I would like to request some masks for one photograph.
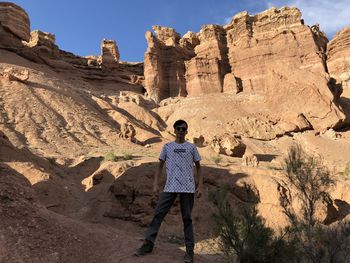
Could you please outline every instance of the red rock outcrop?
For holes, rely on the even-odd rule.
[[[145,34],[148,44],[148,48],[145,54],[144,59],[145,88],[151,98],[158,102],[163,99],[170,97],[181,96],[186,96],[185,66],[184,61],[189,59],[194,56],[193,46],[197,44],[196,36],[189,34],[181,40],[179,34],[174,29],[166,27],[154,26],[153,29],[157,35],[155,36],[149,31]]]
[[[280,9],[272,8],[259,14],[251,16],[246,12],[242,12],[233,17],[231,22],[224,27],[216,25],[203,26],[198,34],[193,33],[189,34],[195,41],[186,45],[187,50],[193,51],[190,59],[180,55],[181,52],[169,52],[179,47],[177,42],[180,37],[175,31],[158,27],[156,33],[162,32],[161,37],[155,38],[148,32],[148,42],[149,46],[145,56],[145,70],[146,88],[151,97],[158,101],[168,97],[181,96],[196,96],[205,94],[227,92],[261,96],[265,101],[271,113],[275,114],[282,127],[281,132],[313,128],[319,130],[335,127],[344,121],[345,117],[343,112],[336,104],[340,94],[339,89],[332,84],[332,80],[328,77],[326,61],[327,38],[318,25],[310,26],[304,25],[300,11],[296,8],[284,7]],[[303,116],[307,125],[300,125],[297,116]],[[181,76],[183,72],[182,62],[185,64],[185,81]],[[182,69],[177,71],[168,65],[175,66]],[[160,51],[167,47],[167,53]],[[169,79],[173,80],[169,89]],[[163,48],[158,47],[161,42]],[[183,91],[184,81],[186,89]],[[293,120],[289,116],[295,116]]]
[[[190,60],[185,62],[186,68],[186,88],[189,96],[193,96],[205,94],[222,92],[223,88],[223,81],[225,74],[229,72],[230,70],[227,57],[226,32],[222,26],[214,25],[203,26],[198,36],[200,43],[195,48],[195,52],[196,56]]]
[[[257,15],[251,16],[246,12],[242,12],[233,17],[231,23],[224,28],[227,30],[227,35],[228,55],[233,74],[242,80],[243,90],[247,91],[264,92],[264,81],[269,71],[274,70],[280,65],[288,65],[289,68],[306,69],[316,72],[325,72],[325,44],[327,40],[324,35],[315,29],[314,31],[309,27],[303,24],[300,11],[296,8],[290,8],[286,7],[280,9],[272,8]]]

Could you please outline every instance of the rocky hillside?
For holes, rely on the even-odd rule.
[[[189,32],[182,37],[172,28],[157,26],[145,34],[148,45],[143,63],[121,62],[116,40],[101,39],[101,54],[81,58],[56,46],[54,34],[38,30],[30,31],[30,19],[23,8],[11,3],[0,2],[0,262],[182,262],[183,250],[181,217],[178,200],[164,221],[154,253],[146,258],[136,258],[131,255],[142,241],[145,228],[152,216],[156,200],[151,192],[154,173],[157,168],[159,152],[164,143],[174,139],[172,124],[176,119],[185,119],[189,125],[187,139],[196,144],[202,157],[205,192],[204,197],[196,200],[193,216],[196,232],[196,262],[220,262],[221,258],[217,245],[217,237],[213,235],[213,206],[208,203],[207,194],[211,191],[225,187],[233,208],[248,202],[247,184],[260,200],[258,210],[271,228],[278,229],[288,223],[280,205],[280,194],[284,173],[281,164],[290,145],[299,144],[309,153],[321,156],[337,182],[331,190],[331,202],[319,208],[317,215],[326,224],[349,218],[350,210],[349,182],[350,152],[350,68],[350,32],[348,28],[341,30],[330,42],[317,25],[305,25],[298,8],[273,8],[255,15],[242,12],[234,16],[228,25],[204,25],[199,33]]]

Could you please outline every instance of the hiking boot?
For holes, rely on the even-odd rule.
[[[194,255],[193,251],[186,251],[184,258],[184,262],[187,263],[193,263],[194,261]]]
[[[152,252],[153,248],[153,246],[154,246],[152,242],[146,240],[142,245],[140,248],[138,248],[134,254],[136,256],[143,256],[147,254]]]

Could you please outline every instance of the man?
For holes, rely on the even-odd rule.
[[[186,250],[184,262],[193,262],[194,250],[194,241],[192,220],[191,215],[194,202],[194,194],[199,198],[202,194],[203,179],[200,170],[200,162],[201,158],[197,150],[196,146],[184,140],[187,133],[188,125],[184,120],[178,120],[173,125],[176,136],[176,140],[164,145],[159,158],[159,166],[154,179],[153,192],[158,195],[159,188],[158,181],[163,169],[164,163],[166,164],[166,171],[167,177],[164,189],[159,198],[153,219],[150,224],[146,234],[145,241],[141,247],[135,253],[136,256],[142,256],[148,253],[152,252],[158,231],[163,220],[173,204],[178,194],[180,198],[181,211],[183,223],[185,239]],[[193,163],[195,163],[198,180],[197,188],[195,188],[195,182],[193,172]]]

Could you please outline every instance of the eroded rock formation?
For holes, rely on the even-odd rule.
[[[101,44],[101,51],[102,55],[101,56],[101,60],[102,68],[112,69],[114,68],[118,68],[120,56],[118,48],[115,41],[113,40],[108,40],[104,39]]]
[[[223,88],[223,80],[226,73],[230,71],[227,56],[226,32],[222,26],[214,25],[203,26],[198,36],[200,43],[195,48],[195,52],[196,56],[189,61],[186,61],[186,88],[189,96],[193,96],[205,94],[222,92]]]
[[[154,26],[153,29],[157,35],[155,37],[151,31],[146,32],[146,37],[148,44],[148,48],[145,54],[144,61],[145,87],[149,96],[157,102],[168,97],[183,96],[187,96],[186,87],[185,73],[186,71],[184,61],[189,59],[194,56],[193,46],[197,44],[198,42],[195,35],[189,34],[181,40],[178,33],[174,29],[166,27]]]
[[[328,75],[326,50],[328,40],[317,24],[310,27],[305,25],[301,17],[301,12],[296,8],[283,7],[279,9],[273,8],[252,16],[246,12],[242,12],[234,16],[227,26],[211,25],[203,26],[199,33],[186,34],[183,38],[190,36],[193,41],[189,44],[181,46],[177,43],[185,43],[173,29],[159,27],[153,28],[156,32],[156,38],[150,31],[145,35],[148,40],[148,49],[145,56],[145,87],[150,97],[158,101],[169,97],[182,96],[197,96],[205,94],[227,92],[261,96],[266,102],[269,109],[277,114],[279,120],[289,119],[289,129],[298,130],[313,128],[320,130],[338,126],[345,118],[343,111],[339,108],[337,102],[341,92],[332,82]],[[303,116],[308,125],[300,125],[298,118],[290,120],[290,115],[297,116]],[[187,57],[183,56],[185,50],[190,51],[191,56]],[[185,72],[182,78],[185,64]]]
[[[265,90],[264,81],[268,72],[272,70],[278,69],[279,65],[287,65],[291,70],[295,68],[319,72],[325,72],[324,64],[325,44],[327,40],[324,35],[303,24],[300,11],[296,8],[290,8],[287,7],[279,9],[273,8],[251,17],[247,12],[242,12],[234,16],[230,24],[226,26],[228,47],[228,55],[233,74],[242,80],[244,90],[249,90],[257,92]]]

